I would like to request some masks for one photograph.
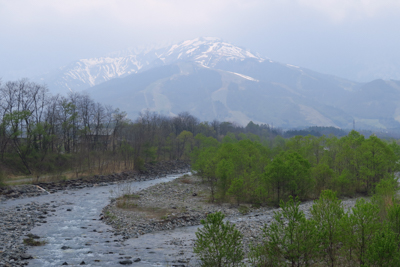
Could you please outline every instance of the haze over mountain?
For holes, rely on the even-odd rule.
[[[178,44],[161,48],[145,49],[138,50],[134,49],[128,49],[124,51],[112,53],[104,57],[85,59],[78,60],[58,69],[36,78],[39,81],[45,81],[54,92],[66,93],[66,89],[72,91],[80,91],[114,78],[121,77],[159,66],[166,65],[179,61],[192,61],[207,67],[213,67],[221,61],[232,60],[242,60],[248,58],[252,58],[262,61],[266,60],[234,45],[224,42],[217,38],[206,37],[192,40],[188,40]]]
[[[47,75],[42,78],[53,91],[61,92],[85,90],[98,101],[112,105],[126,111],[131,118],[136,118],[141,111],[149,110],[168,115],[174,115],[185,110],[202,120],[210,121],[214,119],[245,124],[251,121],[258,123],[265,123],[285,128],[308,126],[331,126],[343,128],[352,128],[355,120],[357,128],[370,129],[379,128],[383,129],[400,127],[400,111],[396,108],[400,100],[400,82],[378,80],[367,83],[359,83],[295,66],[274,61],[216,38],[205,37],[186,41],[163,48],[148,49],[140,51],[127,51],[112,54],[106,57],[80,60]]]

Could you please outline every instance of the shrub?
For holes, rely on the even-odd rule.
[[[195,241],[194,252],[197,254],[201,261],[201,266],[211,266],[215,267],[230,266],[238,266],[243,258],[244,255],[241,243],[242,235],[235,227],[235,225],[228,222],[223,223],[224,216],[220,211],[207,216],[206,220],[201,220],[202,227],[196,233],[197,240]]]
[[[378,230],[373,237],[369,243],[365,256],[365,260],[368,266],[399,266],[400,262],[400,257],[398,249],[398,243],[396,240],[396,234],[387,226],[389,225],[384,225],[384,227]]]
[[[336,193],[330,190],[324,190],[321,194],[319,200],[315,201],[311,209],[311,213],[313,216],[313,220],[315,221],[319,231],[318,240],[321,250],[321,256],[328,266],[335,266],[338,257],[340,244],[342,240],[341,226],[341,220],[344,215],[344,211],[343,206],[341,201],[337,198]]]
[[[0,170],[0,187],[6,186],[5,185],[5,176],[2,170]]]
[[[381,228],[381,224],[379,220],[379,207],[375,204],[367,201],[361,198],[357,200],[355,205],[352,209],[352,213],[348,214],[348,219],[344,221],[344,227],[350,230],[347,234],[344,240],[344,248],[350,253],[349,258],[351,260],[355,259],[362,267],[366,260],[366,254],[368,246],[372,241],[376,232]]]
[[[134,162],[134,166],[135,170],[142,171],[146,171],[146,169],[144,165],[145,165],[145,160],[140,157],[135,157]]]
[[[41,246],[46,244],[47,242],[44,240],[36,240],[41,238],[40,237],[32,234],[27,234],[28,238],[23,239],[23,243],[28,246]]]
[[[294,199],[290,197],[288,203],[281,202],[282,212],[276,212],[274,217],[275,221],[269,227],[265,226],[264,230],[264,242],[258,246],[251,248],[250,258],[254,265],[259,266],[281,266],[288,262],[292,266],[309,266],[313,258],[316,254],[318,246],[318,242],[317,238],[318,234],[315,221],[306,219],[304,213],[299,208],[299,203],[298,198]]]

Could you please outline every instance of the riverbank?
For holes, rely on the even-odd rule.
[[[147,172],[127,172],[83,180],[81,179],[64,183],[49,183],[38,187],[35,185],[26,185],[12,186],[1,188],[2,195],[0,195],[0,228],[0,266],[23,266],[27,265],[29,260],[35,258],[35,252],[31,255],[27,254],[29,244],[24,243],[24,239],[30,239],[27,241],[37,241],[45,246],[49,236],[45,233],[37,235],[31,235],[31,230],[35,228],[48,227],[48,219],[53,220],[60,216],[60,212],[63,214],[71,214],[75,207],[81,207],[81,204],[73,204],[75,193],[82,191],[87,192],[80,194],[88,195],[87,190],[96,191],[106,185],[113,185],[110,187],[116,187],[118,183],[126,181],[149,181],[162,178],[170,174],[186,173],[190,170],[190,166],[186,162],[180,161],[171,161],[146,166]],[[96,216],[96,221],[104,204],[100,208]],[[65,202],[63,196],[68,197],[69,201]],[[49,194],[48,190],[56,194]],[[69,208],[60,207],[67,205]],[[48,198],[49,200],[44,202],[43,200]],[[103,201],[108,201],[108,197]],[[89,209],[93,212],[93,207]],[[87,227],[82,225],[82,229]],[[78,189],[88,188],[85,190]]]
[[[172,161],[158,162],[153,164],[147,163],[145,165],[145,170],[140,172],[136,171],[129,171],[107,175],[96,175],[91,177],[62,181],[58,182],[38,183],[1,187],[0,188],[0,202],[11,199],[15,199],[38,196],[50,193],[54,193],[59,191],[75,189],[79,189],[96,186],[104,186],[117,183],[123,181],[143,181],[156,179],[170,174],[179,173],[185,173],[190,171],[190,164],[186,161],[175,160],[177,161]]]
[[[239,208],[230,204],[209,204],[208,189],[197,176],[184,176],[184,177],[153,180],[156,177],[148,177],[149,181],[111,183],[107,187],[95,186],[82,189],[66,190],[45,196],[7,201],[0,208],[0,218],[6,218],[0,222],[0,266],[24,266],[29,262],[33,266],[55,266],[66,262],[70,265],[78,265],[82,262],[112,266],[126,257],[140,258],[142,266],[151,266],[155,263],[163,265],[193,263],[193,255],[192,251],[196,228],[184,226],[200,225],[200,220],[205,218],[208,213],[222,211],[227,217],[244,234],[243,245],[247,252],[251,243],[261,237],[263,225],[272,221],[274,212],[280,209],[265,207],[257,209],[248,206]],[[47,243],[42,247],[31,247],[27,252],[27,246],[23,244],[23,240],[30,233],[35,234]],[[308,215],[312,202],[301,203],[300,207]],[[113,200],[107,207],[110,198],[119,195],[128,193],[128,197]],[[352,206],[357,199],[343,200],[344,206]],[[177,235],[168,235],[173,232],[166,229],[176,229]],[[105,221],[114,228],[103,223]]]
[[[103,217],[105,222],[112,226],[116,235],[121,236],[125,239],[136,238],[149,233],[173,229],[190,226],[199,225],[201,220],[206,218],[207,214],[219,211],[225,214],[226,219],[236,224],[237,229],[243,234],[243,245],[246,255],[249,250],[251,244],[259,242],[263,235],[263,229],[265,225],[269,225],[273,220],[274,212],[279,211],[281,208],[269,207],[265,207],[255,208],[250,205],[243,205],[239,206],[227,203],[221,204],[216,203],[214,204],[209,202],[209,191],[204,183],[202,183],[200,178],[195,176],[185,176],[167,183],[162,183],[148,188],[130,196],[119,196],[103,209]],[[310,209],[314,201],[308,201],[300,204],[300,209],[305,213],[306,217],[310,217]],[[353,207],[357,198],[342,200],[343,206],[347,209]],[[184,259],[186,255],[180,255]],[[193,246],[194,238],[191,242]]]
[[[32,259],[32,255],[26,254],[27,247],[24,243],[23,239],[40,242],[36,244],[40,244],[42,242],[46,242],[45,239],[41,239],[39,236],[29,235],[30,230],[37,226],[47,223],[47,217],[51,217],[56,210],[55,209],[60,206],[55,203],[50,203],[40,204],[33,202],[23,205],[18,205],[14,207],[0,210],[0,266],[24,266],[28,264],[27,260]]]
[[[191,226],[200,224],[201,220],[206,218],[207,214],[220,211],[229,216],[237,216],[240,214],[238,209],[229,204],[216,205],[208,202],[208,192],[207,188],[198,177],[186,175],[173,181],[156,185],[132,195],[120,195],[118,199],[113,199],[110,204],[103,209],[104,220],[107,224],[112,225],[117,235],[122,235],[124,239],[134,238],[144,234],[156,231],[175,229],[177,227]]]

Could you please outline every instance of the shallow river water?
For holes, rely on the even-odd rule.
[[[53,215],[46,218],[47,223],[39,225],[32,229],[32,233],[41,237],[48,242],[43,246],[29,248],[28,253],[36,258],[29,261],[29,266],[59,266],[66,262],[69,266],[83,265],[90,266],[122,266],[119,261],[140,259],[140,261],[134,262],[132,266],[187,266],[187,261],[192,257],[191,248],[192,241],[195,236],[195,232],[198,226],[179,228],[174,230],[150,233],[136,238],[123,241],[121,237],[113,235],[111,228],[100,220],[102,208],[108,204],[113,190],[118,190],[118,185],[110,185],[108,186],[94,187],[77,190],[70,190],[42,196],[9,201],[2,203],[0,207],[11,207],[33,202],[40,203],[50,203],[55,211]],[[139,182],[132,182],[130,186],[132,191],[137,191],[162,182],[168,182],[184,174],[177,174],[154,180]]]

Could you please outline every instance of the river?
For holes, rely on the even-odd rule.
[[[12,207],[29,203],[33,201],[40,204],[50,202],[55,211],[53,215],[46,218],[47,223],[39,224],[31,230],[31,233],[42,237],[47,243],[43,246],[29,248],[28,253],[35,258],[29,261],[29,266],[59,266],[66,263],[70,266],[121,266],[119,262],[128,260],[135,261],[132,266],[182,266],[187,265],[186,260],[182,260],[183,256],[188,259],[192,258],[191,249],[191,244],[198,226],[181,228],[174,230],[150,233],[136,238],[123,241],[121,237],[113,235],[111,227],[102,222],[101,218],[102,208],[108,204],[112,196],[112,192],[118,189],[118,185],[109,185],[75,190],[69,190],[41,196],[8,201],[1,203],[1,207]],[[184,174],[170,175],[160,179],[130,183],[130,190],[136,192],[156,184],[170,181]]]

